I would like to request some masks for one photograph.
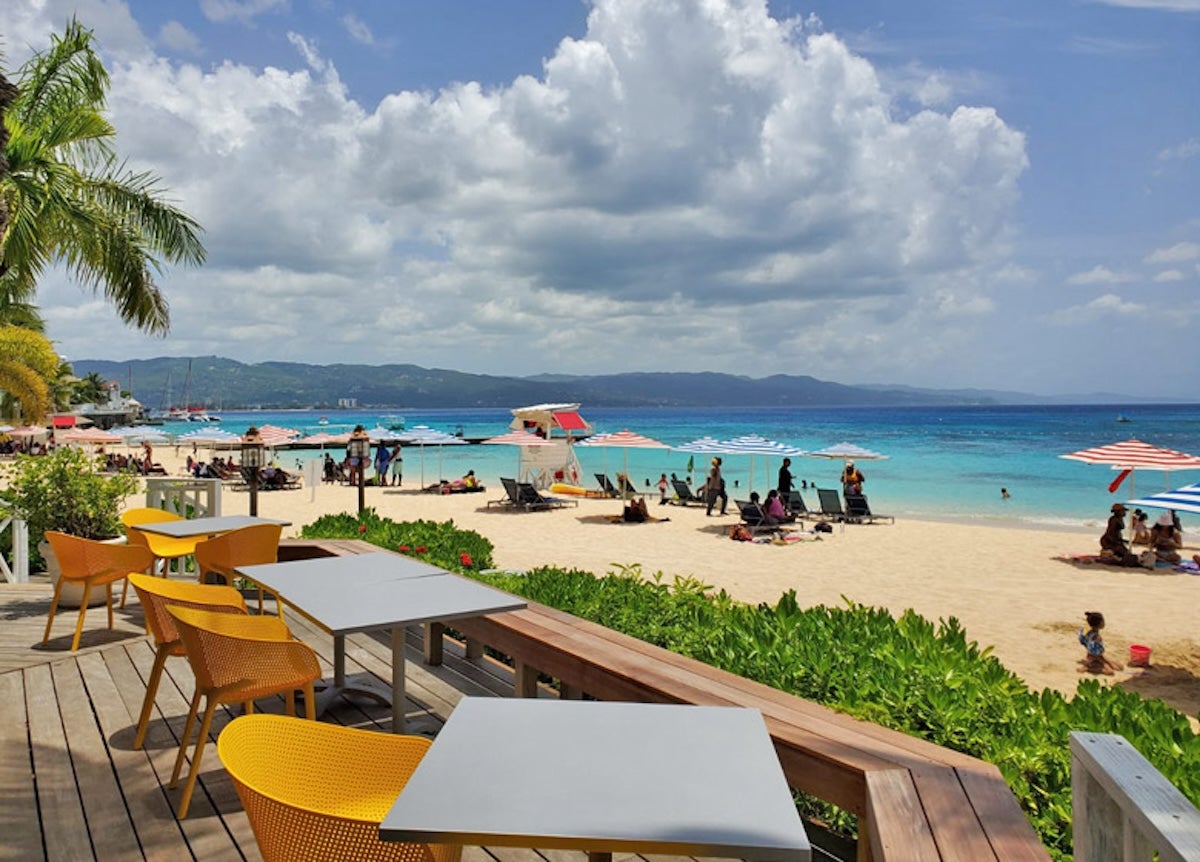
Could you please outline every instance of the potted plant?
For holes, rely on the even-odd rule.
[[[0,495],[14,515],[27,523],[31,548],[36,547],[54,584],[58,581],[59,569],[44,535],[47,531],[54,530],[90,539],[107,539],[118,537],[121,531],[120,515],[125,499],[137,490],[137,478],[127,474],[104,475],[99,468],[99,460],[74,447],[60,447],[45,455],[21,455],[6,471],[6,486]],[[78,606],[82,599],[82,588],[69,583],[60,598],[60,606]],[[102,604],[104,596],[102,592],[95,600]]]

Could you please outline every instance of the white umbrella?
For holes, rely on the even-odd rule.
[[[769,439],[756,434],[750,434],[723,442],[724,451],[730,454],[745,454],[750,456],[749,489],[753,491],[753,468],[754,456],[760,454],[764,455],[768,458],[773,455],[780,457],[797,457],[805,454],[804,450],[775,441]],[[769,476],[769,460],[766,469]]]
[[[844,441],[822,449],[806,452],[807,457],[822,458],[832,460],[883,460],[889,457],[885,455]]]
[[[128,445],[147,441],[154,443],[164,443],[169,442],[170,437],[163,432],[145,426],[117,426],[107,430],[111,433],[121,437]]]

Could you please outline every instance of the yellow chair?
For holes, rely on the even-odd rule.
[[[278,550],[282,528],[280,524],[257,524],[228,532],[199,543],[195,547],[195,556],[200,581],[207,584],[213,575],[223,578],[225,584],[232,586],[238,576],[235,570],[239,566],[275,563],[278,558]],[[262,611],[262,592],[261,587],[258,591],[258,611]]]
[[[201,697],[205,697],[205,709],[187,780],[180,800],[178,817],[186,817],[216,707],[221,704],[244,703],[246,713],[252,713],[254,699],[281,693],[286,693],[288,715],[295,715],[295,690],[303,689],[308,719],[315,720],[314,681],[322,675],[317,657],[311,648],[292,637],[285,623],[277,617],[247,616],[178,607],[168,604],[167,611],[173,617],[196,681],[196,686],[169,786],[176,787],[186,754],[187,745],[199,711]]]
[[[120,516],[130,543],[147,547],[154,555],[154,564],[156,568],[159,561],[163,562],[163,577],[167,576],[170,561],[192,556],[197,543],[204,540],[204,536],[181,538],[175,538],[147,532],[137,529],[138,525],[186,520],[181,516],[161,509],[150,507],[140,507],[127,510]]]
[[[316,860],[398,860],[402,862],[460,862],[461,846],[409,844],[379,840],[379,825],[431,744],[425,737],[398,735],[264,714],[237,718],[225,728],[218,740],[218,753],[245,808],[264,862],[303,859]]]
[[[135,750],[142,749],[166,659],[171,656],[185,656],[185,649],[172,616],[166,611],[168,605],[244,615],[248,612],[240,592],[229,587],[213,586],[182,582],[140,574],[131,574],[129,579],[144,610],[147,627],[155,641],[157,649],[137,727],[134,743]]]
[[[125,579],[129,574],[146,570],[152,562],[152,555],[144,548],[126,544],[112,544],[78,537],[55,531],[47,531],[45,535],[60,566],[61,575],[56,586],[42,643],[48,641],[63,588],[67,581],[83,585],[83,595],[71,650],[78,650],[91,590],[97,586],[105,587],[107,600],[108,628],[113,629],[112,583]]]

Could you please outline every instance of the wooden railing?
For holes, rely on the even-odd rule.
[[[532,603],[524,610],[456,621],[453,627],[466,637],[465,656],[483,661],[484,644],[512,661],[517,696],[533,696],[546,691],[538,680],[553,679],[562,697],[592,696],[597,699],[754,707],[762,712],[791,787],[851,811],[859,818],[858,860],[880,862],[945,860],[1049,862],[1048,855],[998,770],[988,763],[907,735],[839,714],[828,708],[696,661],[543,605]],[[280,560],[374,552],[380,549],[358,541],[312,542],[291,539],[280,545]],[[427,659],[437,661],[441,627],[432,623],[433,634],[427,632]]]
[[[1074,859],[1078,862],[1149,862],[1156,857],[1163,862],[1196,862],[1200,859],[1200,812],[1121,735],[1074,732],[1070,734]]]

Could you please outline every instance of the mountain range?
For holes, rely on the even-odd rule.
[[[1021,393],[984,390],[935,390],[896,385],[846,385],[802,375],[775,375],[759,378],[713,372],[649,372],[582,376],[549,374],[523,377],[485,375],[407,365],[318,365],[284,362],[243,363],[214,355],[117,361],[84,359],[71,363],[79,378],[94,372],[106,380],[115,380],[151,411],[190,405],[216,409],[332,409],[351,400],[359,408],[404,408],[507,407],[546,402],[579,402],[594,406],[698,406],[702,407],[926,405],[944,404],[1129,403],[1130,398],[1104,394],[1050,398]]]

